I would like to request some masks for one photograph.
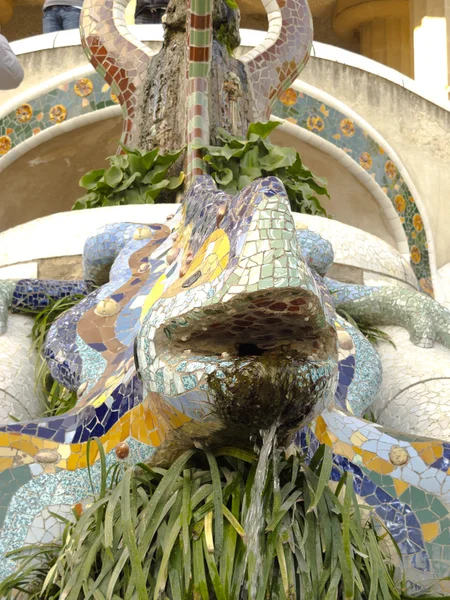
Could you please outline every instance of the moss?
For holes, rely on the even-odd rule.
[[[216,32],[216,38],[219,43],[226,48],[228,55],[232,58],[234,49],[232,37],[228,25],[223,23],[219,27]]]
[[[282,355],[271,353],[261,355],[247,360],[237,359],[229,369],[217,371],[208,376],[208,385],[214,410],[220,420],[228,426],[242,429],[247,434],[256,433],[261,429],[267,429],[276,421],[286,433],[299,426],[311,415],[317,403],[322,397],[328,381],[326,377],[312,381],[309,366],[305,360],[293,358],[289,361]]]

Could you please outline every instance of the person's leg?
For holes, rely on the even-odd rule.
[[[80,9],[68,6],[61,6],[61,11],[63,30],[78,29],[80,24],[80,17],[81,13]]]
[[[54,32],[61,31],[62,28],[59,17],[59,6],[52,6],[47,8],[43,12],[43,33],[50,33]]]
[[[135,24],[160,24],[163,14],[164,16],[165,10],[163,9],[157,9],[153,10],[147,9],[149,10],[142,11],[135,19]]]

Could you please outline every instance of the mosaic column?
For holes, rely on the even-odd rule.
[[[210,137],[208,96],[208,81],[211,62],[212,22],[212,0],[191,0],[188,2],[187,23],[186,27],[188,42],[187,53],[187,84],[188,88],[187,105],[187,137],[188,147],[186,159],[186,176],[188,184],[195,176],[205,174],[206,167],[202,159],[201,150],[195,149],[196,145],[209,145]]]
[[[334,30],[343,38],[350,38],[356,34],[360,35],[360,46],[361,54],[397,70],[406,75],[412,76],[413,71],[412,62],[411,39],[409,19],[409,6],[407,0],[369,0],[365,2],[358,0],[338,0],[334,16],[333,25]]]

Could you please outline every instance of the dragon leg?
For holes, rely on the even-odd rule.
[[[435,340],[450,348],[450,311],[430,298],[418,292],[393,286],[373,287],[349,284],[343,284],[326,278],[327,285],[332,294],[335,306],[338,310],[342,308],[355,319],[375,326],[396,325],[403,327],[409,331],[412,343],[422,347],[432,347]]]
[[[130,240],[148,240],[153,237],[157,225],[148,226],[144,224],[128,223],[124,222],[105,225],[95,234],[86,240],[83,251],[83,275],[89,290],[91,291],[96,287],[100,286],[106,283],[110,280],[110,269],[117,257]],[[130,252],[136,249],[130,245]],[[123,261],[127,259],[128,255],[123,257]]]
[[[335,464],[330,478],[337,482],[345,471],[351,472],[355,492],[372,511],[374,515],[389,531],[400,550],[408,581],[414,590],[423,590],[434,587],[434,591],[449,591],[448,582],[437,583],[439,579],[450,576],[450,479],[448,475],[450,464],[450,443],[397,433],[334,408],[323,413],[315,422],[310,433],[309,453],[313,454],[319,443],[331,446]],[[296,442],[306,449],[308,432],[304,431],[297,434]]]

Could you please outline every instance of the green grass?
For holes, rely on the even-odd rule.
[[[20,311],[34,316],[34,322],[31,334],[32,342],[32,346],[37,355],[36,374],[36,390],[42,400],[43,406],[43,411],[42,416],[47,417],[56,416],[65,413],[75,406],[77,401],[77,397],[76,392],[70,391],[52,378],[46,361],[43,356],[43,350],[47,334],[52,324],[65,312],[80,302],[86,296],[79,294],[64,297],[58,300],[48,297],[48,304],[44,309],[37,311],[29,309]]]
[[[375,345],[381,341],[386,342],[390,344],[396,349],[395,344],[392,339],[388,334],[376,327],[370,325],[364,322],[358,322],[347,312],[341,308],[336,310],[337,313],[351,325],[360,331],[371,343]]]
[[[246,600],[250,581],[255,577],[255,556],[246,561],[247,533],[243,526],[248,512],[258,459],[254,453],[229,447],[213,451],[195,450],[185,452],[167,469],[140,464],[125,471],[119,482],[120,468],[106,469],[103,451],[100,445],[103,466],[100,492],[74,523],[67,522],[62,540],[55,543],[21,549],[11,555],[18,563],[18,571],[0,584],[0,597],[11,600],[20,592],[32,600],[122,600]],[[280,449],[273,449],[262,494],[263,518],[260,551],[263,563],[256,594],[251,600],[398,600],[408,598],[394,581],[394,568],[385,546],[389,538],[379,530],[364,508],[359,506],[351,484],[351,473],[344,476],[334,492],[328,485],[332,456],[329,448],[321,447],[308,467],[294,449],[289,457]]]

